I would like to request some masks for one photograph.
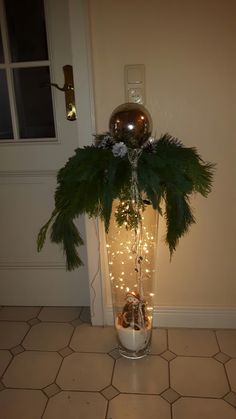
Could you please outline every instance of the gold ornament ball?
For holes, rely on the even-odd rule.
[[[152,130],[152,119],[149,113],[146,108],[142,105],[135,103],[124,103],[116,108],[112,113],[109,123],[109,128],[110,132],[114,139],[118,142],[124,142],[127,146],[135,148],[139,148],[147,141],[151,134]]]

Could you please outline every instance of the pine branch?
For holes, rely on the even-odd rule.
[[[83,241],[80,235],[71,218],[68,214],[62,212],[57,215],[56,219],[53,224],[51,231],[51,241],[58,244],[62,244],[63,250],[66,256],[67,265],[67,269],[70,271],[82,265],[84,265],[78,255],[77,248],[78,246],[83,245]]]
[[[75,153],[58,173],[57,180],[58,184],[55,194],[55,208],[49,220],[40,230],[37,241],[38,251],[42,249],[46,239],[47,232],[51,225],[51,241],[60,244],[66,256],[68,271],[81,266],[82,262],[78,254],[78,249],[83,241],[73,221],[82,214],[87,214],[91,217],[98,217],[103,218],[106,230],[108,232],[113,201],[116,199],[120,200],[116,214],[116,221],[119,226],[124,224],[128,228],[135,228],[137,224],[137,212],[133,211],[131,203],[131,167],[127,157],[115,157],[112,152],[113,139],[106,135],[96,136],[97,147],[91,146],[77,149]],[[140,213],[145,208],[141,197],[145,196],[151,203],[154,209],[165,216],[167,229],[166,234],[166,241],[172,254],[176,247],[180,238],[188,231],[191,224],[195,222],[189,202],[189,198],[193,192],[197,192],[206,197],[211,190],[215,165],[204,162],[195,148],[187,148],[177,139],[166,133],[159,139],[144,147],[138,163],[138,185],[140,197]],[[161,207],[164,202],[164,209]]]
[[[55,208],[50,218],[46,224],[42,226],[39,232],[37,239],[37,249],[39,253],[42,249],[45,243],[46,239],[47,232],[52,221],[56,215],[57,214],[57,210]]]

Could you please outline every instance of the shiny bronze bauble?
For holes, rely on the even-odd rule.
[[[118,142],[124,142],[128,147],[137,148],[141,147],[147,140],[150,136],[152,131],[152,121],[151,117],[149,113],[145,107],[139,104],[133,103],[124,103],[116,108],[112,113],[109,123],[109,128],[110,132],[114,139]]]

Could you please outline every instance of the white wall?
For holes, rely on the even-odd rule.
[[[236,0],[148,0],[144,2],[140,0],[90,0],[90,11],[93,57],[97,132],[107,131],[109,117],[113,109],[124,101],[123,73],[125,64],[146,64],[146,85],[147,107],[152,115],[155,134],[159,135],[167,131],[181,139],[188,146],[196,146],[203,158],[217,163],[217,169],[213,191],[207,200],[201,197],[194,197],[192,203],[198,223],[192,227],[190,234],[183,238],[170,264],[168,251],[163,240],[165,227],[161,220],[159,234],[159,252],[158,290],[156,301],[157,306],[186,307],[236,307],[235,252],[235,215],[236,211],[235,174],[236,96],[235,78],[236,70],[235,42],[236,36]]]

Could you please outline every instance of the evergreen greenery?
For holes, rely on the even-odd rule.
[[[125,224],[126,228],[133,228],[136,221],[132,205],[131,188],[131,167],[127,153],[122,158],[113,154],[114,141],[111,137],[104,135],[97,135],[95,145],[77,149],[74,155],[59,172],[57,178],[58,184],[55,194],[55,207],[49,220],[41,229],[38,236],[38,251],[43,247],[48,229],[51,225],[51,241],[62,245],[63,250],[66,256],[68,270],[73,270],[82,264],[78,254],[78,247],[84,243],[74,223],[76,218],[85,213],[92,217],[100,217],[104,222],[106,231],[108,231],[113,201],[117,198],[120,202],[116,210],[116,220],[119,226]],[[166,241],[172,254],[176,247],[181,236],[188,231],[189,227],[195,220],[188,200],[193,192],[198,192],[206,198],[211,189],[214,165],[203,161],[195,148],[187,148],[177,139],[165,134],[158,140],[144,144],[138,163],[138,185],[140,198],[140,209],[144,209],[148,200],[156,211],[165,217],[167,226]],[[120,204],[124,201],[127,212],[121,211],[125,208]]]

